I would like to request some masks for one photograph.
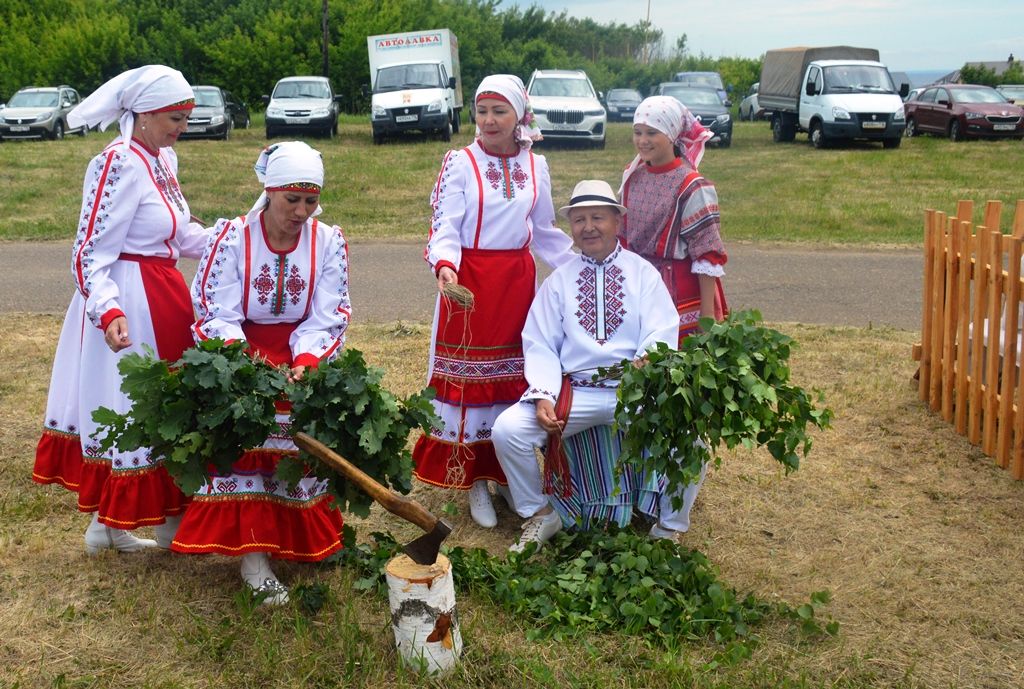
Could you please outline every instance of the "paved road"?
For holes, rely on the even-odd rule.
[[[885,251],[767,248],[754,244],[731,243],[725,288],[732,309],[758,308],[766,320],[830,325],[887,326],[913,331],[920,328],[922,259],[919,250]],[[355,319],[363,322],[430,321],[436,287],[422,261],[422,245],[418,242],[379,243],[354,241],[350,249],[352,302]],[[0,243],[0,312],[64,313],[72,291],[69,269],[70,242],[48,243]],[[183,261],[181,267],[189,280],[195,269],[195,261]]]

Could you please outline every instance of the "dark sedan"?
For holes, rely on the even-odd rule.
[[[626,121],[631,122],[637,106],[643,101],[640,93],[633,89],[617,88],[609,90],[605,99],[605,105],[609,121]]]
[[[180,138],[211,138],[227,140],[235,127],[248,128],[251,119],[247,107],[230,93],[216,86],[193,86],[196,104],[188,119],[187,129]]]
[[[683,103],[705,128],[709,129],[713,135],[710,143],[717,143],[720,148],[728,148],[731,144],[733,124],[729,111],[721,101],[716,90],[711,88],[689,87],[672,83],[662,83],[658,88],[659,95],[671,96]]]
[[[1018,139],[1024,138],[1024,109],[1009,102],[1002,94],[988,86],[945,84],[927,88],[916,98],[905,102],[906,122],[905,136],[911,137],[921,132],[927,132],[947,136],[954,141],[960,141],[966,138],[991,138],[1012,137]]]

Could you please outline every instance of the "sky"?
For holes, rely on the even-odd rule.
[[[569,0],[502,0],[502,7],[538,5],[545,10],[606,22],[633,24],[646,18],[649,3],[651,23],[664,32],[666,48],[674,47],[677,39],[685,32],[690,53],[721,57],[759,57],[768,49],[795,46],[849,45],[879,49],[881,60],[892,70],[917,70],[952,71],[967,62],[1005,60],[1012,52],[1016,59],[1024,59],[1024,0],[775,0]]]

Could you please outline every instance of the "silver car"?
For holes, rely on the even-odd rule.
[[[553,141],[575,141],[586,142],[598,148],[605,148],[607,114],[586,73],[580,70],[537,70],[532,74],[527,89],[537,123],[545,139]]]
[[[87,127],[70,128],[67,121],[67,115],[81,100],[76,90],[66,85],[55,87],[28,87],[21,89],[12,96],[0,114],[0,139],[24,139],[39,138],[62,139],[66,133],[75,133],[85,136]]]

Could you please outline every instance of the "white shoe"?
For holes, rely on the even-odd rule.
[[[508,507],[511,511],[515,512],[515,508],[513,499],[510,490],[507,485],[496,484],[497,493],[504,499]]]
[[[155,539],[157,546],[162,549],[169,550],[181,521],[183,517],[179,516],[170,516],[166,517],[165,522],[154,527]]]
[[[562,529],[562,522],[557,512],[553,511],[544,515],[536,515],[527,520],[522,526],[523,532],[517,542],[510,546],[509,550],[513,552],[521,552],[531,543],[537,543],[539,548]]]
[[[487,481],[480,480],[474,482],[469,492],[470,513],[474,521],[480,526],[486,528],[494,528],[497,524],[497,520],[488,486]]]
[[[157,546],[157,541],[150,539],[141,539],[124,530],[107,527],[98,521],[98,516],[94,514],[93,519],[86,531],[84,538],[86,554],[91,555],[96,555],[104,549],[114,549],[120,552],[133,553]]]
[[[655,521],[648,533],[651,538],[656,540],[659,539],[669,540],[675,543],[680,543],[680,539],[685,532],[669,529],[661,526],[660,522]]]
[[[270,567],[268,554],[263,552],[245,554],[241,559],[241,576],[243,580],[255,594],[263,596],[262,603],[266,605],[282,605],[289,601],[288,589],[277,578]]]

